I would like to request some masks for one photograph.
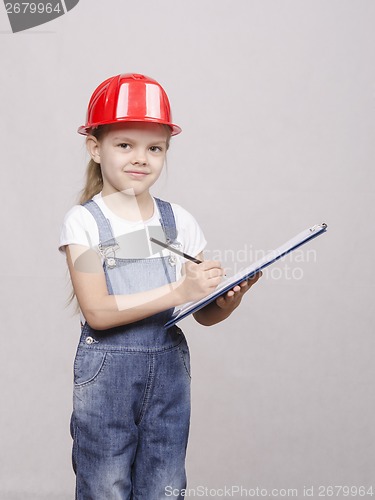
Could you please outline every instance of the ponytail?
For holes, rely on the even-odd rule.
[[[81,192],[79,199],[79,204],[83,204],[101,191],[103,187],[103,180],[101,170],[101,166],[92,159],[90,159],[86,169],[86,183],[84,188]]]

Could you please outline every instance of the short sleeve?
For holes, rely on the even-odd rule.
[[[202,230],[198,223],[192,214],[177,204],[172,204],[172,206],[175,216],[178,233],[177,239],[181,243],[184,252],[194,257],[201,253],[207,244],[207,243]]]
[[[91,248],[98,244],[99,238],[98,229],[95,220],[89,211],[80,205],[76,205],[70,209],[65,216],[60,229],[59,250],[62,254],[65,254],[65,245],[74,244],[80,244]]]

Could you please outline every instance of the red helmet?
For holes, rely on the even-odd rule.
[[[100,125],[122,122],[144,122],[164,124],[169,126],[172,131],[171,136],[181,133],[181,128],[172,123],[170,105],[167,95],[159,83],[145,75],[128,73],[115,76],[106,80],[98,86],[92,95],[88,106],[86,120],[86,125],[79,127],[78,133],[85,135],[89,134],[92,129]]]

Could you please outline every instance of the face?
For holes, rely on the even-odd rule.
[[[148,192],[149,188],[154,184],[160,175],[164,164],[167,148],[168,132],[160,124],[130,122],[128,123],[118,123],[110,126],[103,137],[99,140],[92,140],[88,147],[93,159],[101,165],[103,181],[103,196],[120,191],[130,190],[137,196]]]

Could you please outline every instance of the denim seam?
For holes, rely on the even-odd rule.
[[[155,363],[154,356],[152,355],[150,356],[149,357],[150,361],[149,366],[149,371],[146,383],[146,386],[143,399],[140,410],[138,419],[137,420],[136,425],[140,425],[146,410],[148,403],[150,399],[151,392],[151,388],[153,384],[154,376],[154,367]]]
[[[178,350],[181,358],[183,362],[185,369],[186,372],[190,380],[191,380],[191,375],[186,364],[184,354],[180,347],[178,345]]]
[[[183,342],[184,338],[182,338],[178,343],[171,346],[160,347],[156,348],[150,348],[132,347],[112,346],[108,344],[104,344],[100,346],[101,347],[92,345],[88,346],[83,341],[80,345],[80,348],[84,348],[88,350],[93,350],[101,352],[102,351],[110,352],[139,353],[145,353],[156,354],[165,352],[176,348]]]
[[[78,472],[78,457],[77,459],[79,442],[78,435],[78,427],[74,417],[74,439],[73,437],[74,443],[74,447],[73,445],[74,451],[75,469],[75,473],[77,476]],[[80,493],[78,489],[78,481],[76,481],[75,496],[76,500],[80,497]]]

